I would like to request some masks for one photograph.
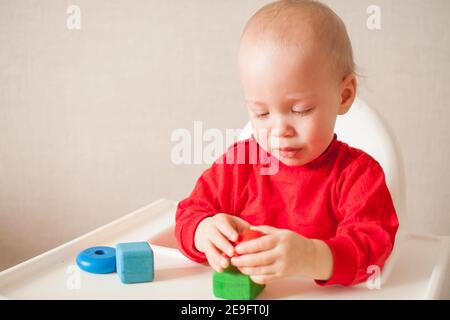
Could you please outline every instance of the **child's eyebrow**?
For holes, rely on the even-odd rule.
[[[316,94],[308,93],[292,93],[285,96],[286,101],[301,100],[314,97],[315,95]],[[264,102],[256,100],[257,99],[247,98],[246,97],[246,102],[248,102],[261,105],[263,106],[267,105]]]
[[[264,106],[265,106],[265,103],[257,100],[251,99],[246,99],[246,103],[247,102],[255,104],[258,104]]]
[[[294,93],[286,95],[286,100],[300,100],[313,97],[314,96],[316,96],[312,93],[308,92],[303,93],[301,92],[297,92],[299,93]]]

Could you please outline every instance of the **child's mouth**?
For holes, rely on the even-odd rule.
[[[285,158],[293,158],[297,157],[302,149],[300,148],[280,148],[279,151],[280,155]]]

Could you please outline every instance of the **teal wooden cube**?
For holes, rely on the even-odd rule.
[[[235,266],[230,266],[222,272],[213,271],[213,292],[216,297],[225,299],[236,300],[251,300],[255,298],[262,292],[265,287],[265,285],[258,284],[251,280],[249,276],[242,274]]]
[[[132,283],[149,282],[154,281],[154,257],[153,252],[150,246],[147,242],[133,242],[129,243],[120,243],[116,245],[116,266],[117,272],[122,283],[128,284]]]

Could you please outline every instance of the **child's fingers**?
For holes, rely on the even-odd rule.
[[[272,280],[277,278],[277,276],[275,275],[254,275],[249,277],[256,283],[261,284],[265,284]]]
[[[222,270],[228,266],[228,261],[214,245],[213,243],[209,242],[208,242],[205,247],[205,253],[213,269],[219,272],[224,271]]]
[[[276,262],[278,257],[277,253],[273,250],[268,250],[270,251],[265,251],[251,254],[247,254],[236,257],[231,258],[231,262],[234,266],[239,267],[254,267],[270,265]]]
[[[277,243],[275,237],[270,235],[266,235],[259,238],[240,243],[235,248],[236,252],[239,254],[256,253],[256,252],[265,251],[269,250],[275,247]]]
[[[237,232],[239,234],[245,230],[250,228],[251,226],[248,222],[241,218],[235,216],[231,216],[231,222],[234,228]],[[235,241],[234,239],[233,241]]]
[[[230,257],[234,255],[234,248],[233,246],[228,240],[219,230],[215,229],[213,231],[212,229],[212,234],[210,235],[209,240],[214,244],[216,248],[220,250],[226,254]]]
[[[231,221],[228,217],[224,217],[217,221],[216,226],[221,233],[231,241],[236,241],[238,237],[238,234],[233,225]]]
[[[270,226],[265,225],[261,225],[259,226],[251,226],[250,229],[259,231],[265,234],[272,234],[276,233],[280,231],[280,229]]]
[[[204,252],[208,261],[208,264],[216,271],[220,272],[222,271],[220,266],[221,265],[217,263],[214,258],[214,253],[211,252],[211,248],[206,245],[205,246],[205,250]]]
[[[208,262],[208,263],[215,271],[220,272],[224,271],[223,270],[220,266],[221,265],[218,265],[207,253],[206,255]]]
[[[253,267],[240,267],[238,268],[242,273],[250,276],[257,275],[275,275],[277,271],[276,266],[275,264],[270,264],[272,265]]]

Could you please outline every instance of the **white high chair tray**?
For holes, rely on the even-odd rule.
[[[208,266],[195,263],[183,256],[176,247],[173,235],[173,228],[177,202],[161,199],[151,204],[76,239],[0,273],[0,298],[7,299],[184,299],[216,299],[212,292],[212,269]],[[303,277],[278,280],[268,284],[257,299],[413,299],[436,298],[435,289],[436,283],[430,280],[436,272],[443,273],[448,271],[434,269],[438,259],[442,259],[441,251],[445,243],[439,238],[409,236],[408,241],[398,242],[399,252],[421,252],[416,256],[400,254],[388,275],[384,276],[379,289],[370,289],[364,284],[352,287],[333,286],[327,287],[320,287],[311,280]],[[87,247],[103,245],[113,246],[121,242],[144,241],[149,240],[154,251],[155,269],[155,278],[153,282],[134,284],[121,284],[117,273],[102,275],[90,274],[80,270],[76,265],[75,260],[78,253]]]

